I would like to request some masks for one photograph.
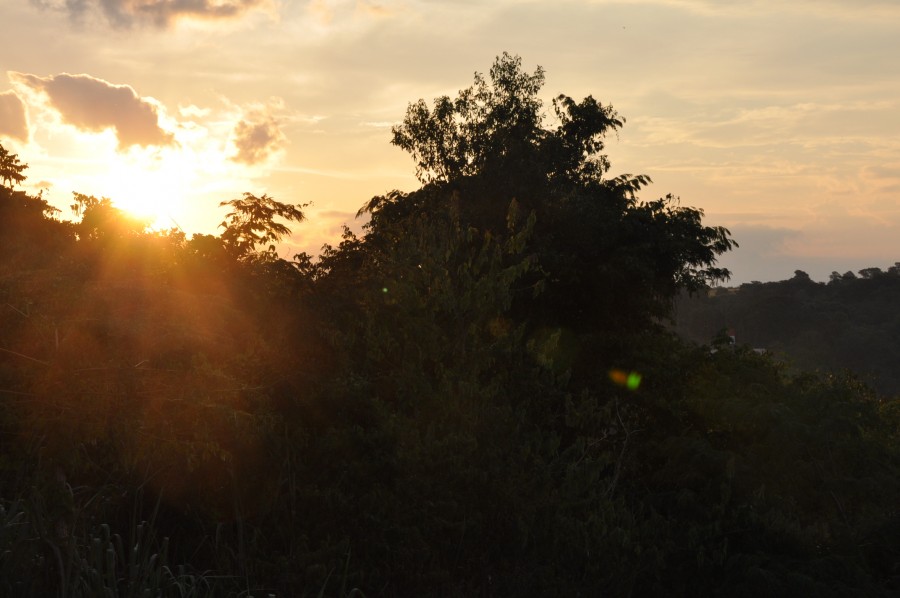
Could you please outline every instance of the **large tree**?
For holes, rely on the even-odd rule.
[[[727,228],[704,226],[700,209],[682,206],[674,195],[643,202],[637,195],[651,180],[644,175],[607,176],[611,166],[604,152],[604,137],[625,124],[615,110],[589,96],[579,102],[563,94],[553,100],[553,117],[546,116],[540,94],[545,75],[539,66],[532,74],[523,70],[521,58],[504,53],[494,63],[487,78],[476,72],[473,85],[459,92],[457,98],[438,97],[430,108],[423,99],[410,104],[403,122],[393,128],[393,143],[412,154],[423,189],[410,193],[394,193],[374,198],[363,210],[370,212],[369,241],[388,244],[416,213],[442,209],[457,200],[463,224],[504,236],[509,204],[515,199],[521,220],[534,213],[536,223],[527,254],[537,259],[538,266],[531,278],[531,286],[545,290],[536,301],[532,296],[516,304],[542,325],[559,325],[586,331],[601,331],[623,326],[638,330],[669,314],[673,300],[681,289],[693,291],[730,276],[727,270],[716,266],[716,256],[736,246]]]
[[[479,175],[503,178],[509,193],[546,192],[548,183],[558,189],[589,181],[599,182],[610,166],[602,153],[604,135],[620,128],[625,123],[611,106],[602,104],[590,96],[579,102],[561,94],[552,101],[556,126],[547,126],[540,93],[544,83],[544,71],[539,67],[531,74],[523,71],[521,57],[504,54],[498,57],[489,72],[490,82],[480,73],[475,73],[473,85],[461,91],[454,100],[445,95],[436,99],[431,109],[423,99],[410,104],[403,122],[392,129],[392,143],[409,152],[416,163],[416,174],[422,183],[455,181],[468,176]]]

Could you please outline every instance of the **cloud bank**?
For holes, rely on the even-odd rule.
[[[44,78],[30,74],[10,72],[9,77],[14,83],[45,96],[52,108],[58,112],[64,122],[84,131],[99,132],[112,128],[115,132],[121,151],[133,146],[162,146],[175,144],[173,135],[160,127],[159,122],[161,107],[152,99],[140,97],[129,85],[118,85],[84,74],[77,75],[61,74]]]
[[[29,136],[28,124],[24,105],[20,98],[12,91],[0,93],[0,136],[4,136],[22,141],[27,141]]]
[[[89,15],[102,15],[112,25],[118,27],[130,27],[136,25],[147,25],[164,28],[183,18],[210,20],[230,20],[238,18],[253,10],[267,8],[271,4],[270,0],[31,0],[39,7],[67,11],[74,19],[81,19]]]

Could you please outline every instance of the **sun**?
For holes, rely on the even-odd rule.
[[[107,172],[101,176],[97,186],[103,196],[110,198],[115,206],[136,217],[148,222],[151,229],[158,230],[180,227],[179,220],[184,212],[187,199],[195,177],[190,166],[179,151],[164,150],[151,156],[139,153],[115,156],[110,162]]]

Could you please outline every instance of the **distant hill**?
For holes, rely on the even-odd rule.
[[[849,369],[857,373],[881,394],[894,396],[900,393],[900,262],[884,271],[876,267],[843,274],[833,272],[828,283],[817,283],[799,269],[790,280],[766,283],[755,282],[734,288],[712,289],[701,295],[681,298],[676,309],[676,330],[683,338],[700,343],[708,343],[723,332],[734,335],[737,345],[750,345],[787,358],[799,368],[832,371]]]

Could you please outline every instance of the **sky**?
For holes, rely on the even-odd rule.
[[[734,274],[729,284],[787,279],[799,268],[820,281],[833,272],[894,265],[900,253],[900,0],[492,0],[1,0],[0,5],[0,143],[29,165],[25,190],[39,192],[69,218],[73,192],[109,197],[121,207],[154,215],[158,226],[177,226],[189,233],[216,233],[226,211],[217,204],[250,192],[293,204],[308,203],[307,217],[279,249],[284,258],[305,250],[317,256],[323,244],[337,242],[344,223],[358,231],[357,210],[372,197],[394,189],[410,191],[418,187],[411,157],[390,144],[390,127],[402,120],[409,102],[457,94],[504,51],[519,55],[529,73],[539,65],[547,72],[543,94],[549,116],[551,99],[562,92],[578,100],[588,95],[614,107],[627,123],[605,146],[612,165],[610,174],[646,174],[655,182],[640,195],[646,201],[673,193],[685,205],[704,209],[706,224],[727,227],[741,247],[719,259]]]

